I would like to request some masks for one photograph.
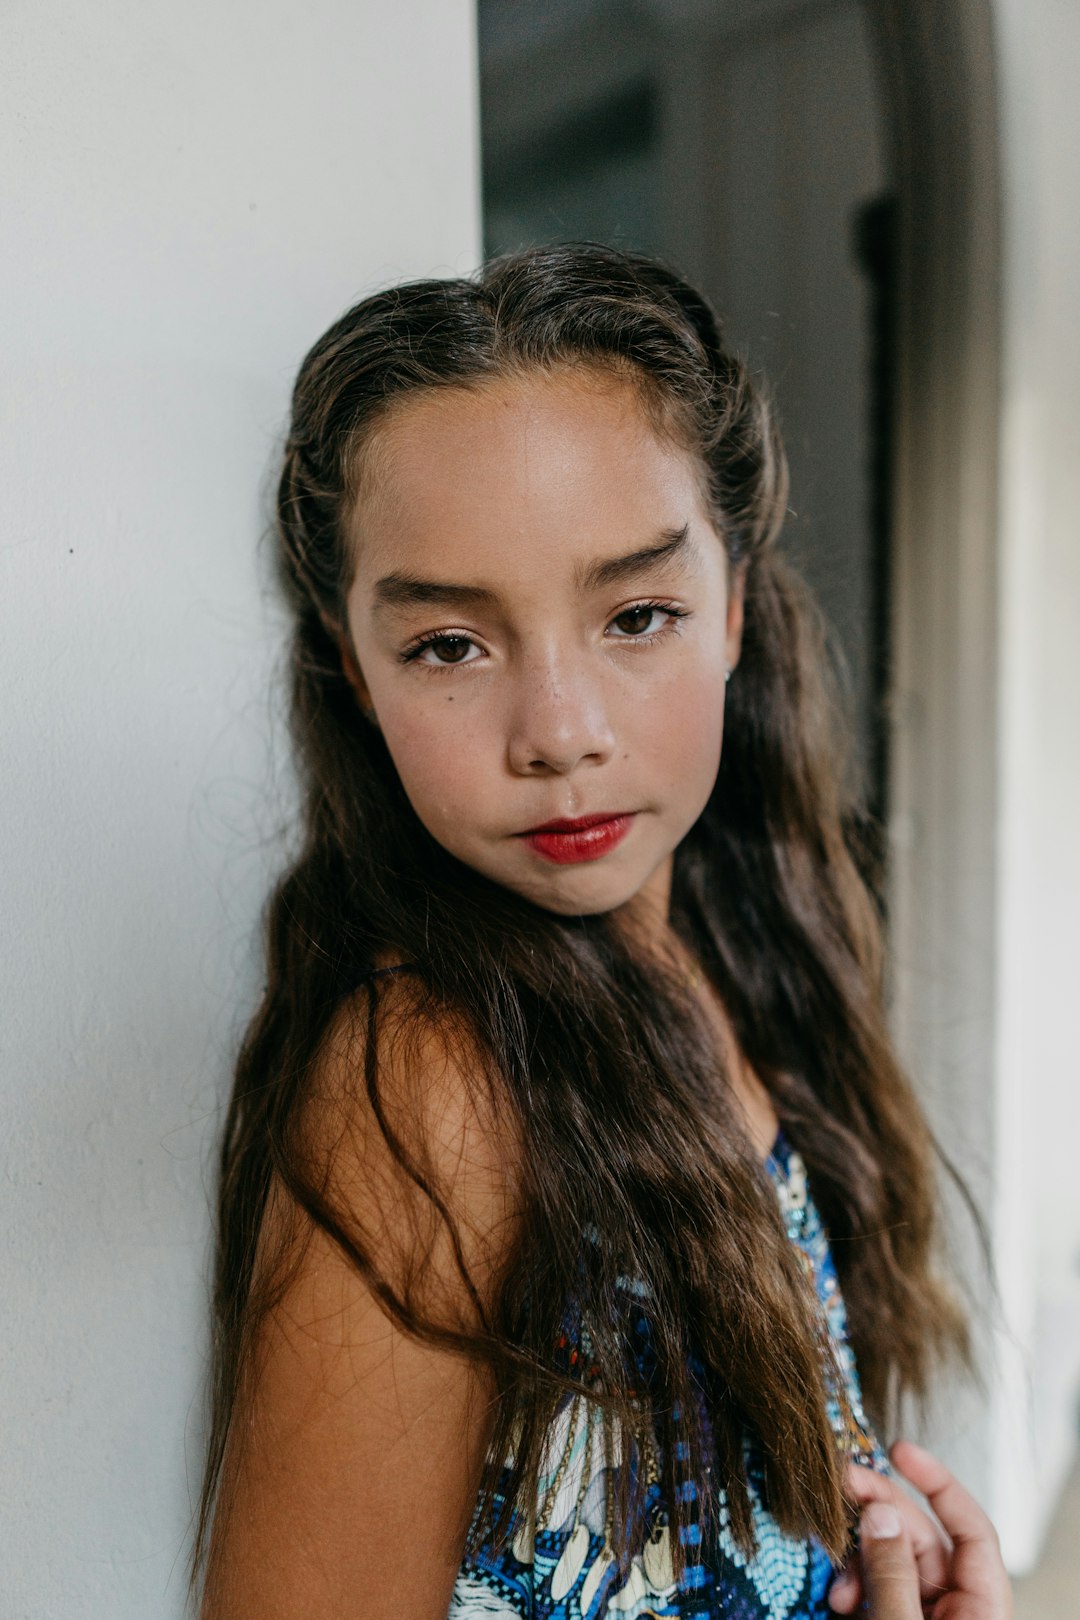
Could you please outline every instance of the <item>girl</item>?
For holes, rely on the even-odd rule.
[[[807,1616],[828,1614],[830,1582],[849,1551],[853,1470],[892,1485],[883,1444],[903,1391],[923,1392],[936,1359],[970,1355],[964,1319],[936,1271],[932,1138],[886,1034],[880,925],[858,805],[843,795],[844,759],[823,690],[822,630],[774,545],[787,500],[783,455],[769,415],[699,295],[657,261],[586,244],[525,251],[489,263],[472,279],[417,281],[364,299],[319,339],[299,373],[277,502],[282,565],[294,612],[293,719],[304,784],[304,844],[270,903],[267,989],[241,1051],[221,1162],[211,1434],[192,1576],[206,1563],[203,1615],[439,1620],[444,1616]],[[945,1541],[904,1506],[925,1595],[955,1585]],[[843,1613],[863,1596],[855,1560],[832,1598]]]

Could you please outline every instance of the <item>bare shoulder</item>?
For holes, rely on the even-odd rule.
[[[449,1306],[462,1281],[453,1256],[453,1228],[484,1303],[489,1303],[514,1244],[520,1210],[521,1134],[509,1095],[460,1016],[433,1001],[416,975],[389,974],[345,1000],[329,1021],[312,1076],[303,1125],[304,1148],[335,1201],[355,1219],[398,1282],[424,1292],[424,1308],[437,1310],[436,1290]]]
[[[235,1620],[256,1612],[266,1620],[362,1612],[370,1620],[443,1620],[449,1602],[494,1420],[494,1384],[483,1362],[409,1330],[378,1290],[381,1277],[407,1310],[447,1326],[474,1330],[493,1299],[515,1242],[519,1218],[516,1131],[468,1032],[402,974],[383,977],[374,1000],[364,988],[335,1010],[320,1046],[302,1119],[301,1148],[313,1182],[337,1216],[352,1255],[274,1183],[258,1242],[266,1264],[290,1251],[283,1284],[261,1323],[248,1385],[234,1427],[223,1481],[227,1510],[215,1518],[202,1620]]]

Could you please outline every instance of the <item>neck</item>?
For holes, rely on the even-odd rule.
[[[674,855],[669,853],[653,872],[639,891],[627,904],[641,920],[641,926],[661,934],[666,933],[669,926],[670,904],[674,859]]]
[[[617,910],[616,915],[625,935],[634,947],[647,955],[674,956],[681,960],[686,954],[685,948],[675,937],[670,926],[670,900],[674,857],[669,854],[637,893]]]

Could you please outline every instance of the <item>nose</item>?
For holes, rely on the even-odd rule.
[[[508,733],[508,756],[511,769],[519,775],[568,774],[582,763],[600,764],[610,757],[616,743],[608,707],[598,682],[585,671],[569,663],[550,660],[521,668]]]

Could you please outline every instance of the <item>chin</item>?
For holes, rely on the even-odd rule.
[[[513,885],[521,895],[542,909],[561,916],[598,915],[615,910],[629,901],[639,890],[642,884],[615,883],[607,873],[601,880],[599,872],[588,877],[583,871],[576,874],[576,880],[547,884],[540,881],[531,886]]]
[[[589,916],[600,915],[615,910],[623,903],[622,899],[601,903],[592,903],[538,899],[534,902],[543,909],[560,916]]]

